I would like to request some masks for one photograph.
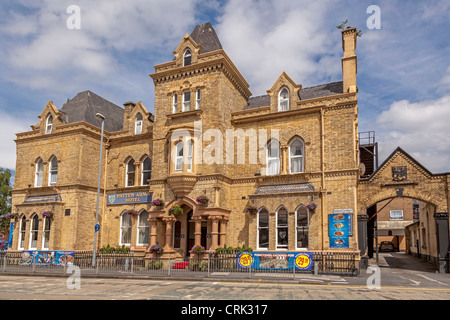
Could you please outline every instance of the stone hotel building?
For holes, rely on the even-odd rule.
[[[155,66],[151,76],[155,90],[154,115],[140,102],[125,102],[122,108],[89,91],[80,92],[59,108],[52,101],[47,104],[30,131],[16,134],[17,156],[15,183],[13,193],[13,211],[19,214],[13,230],[13,250],[89,250],[93,249],[102,120],[95,115],[99,113],[105,117],[100,189],[98,247],[127,245],[137,254],[150,256],[149,247],[157,243],[164,246],[164,256],[187,257],[193,245],[202,245],[211,251],[220,246],[246,246],[258,251],[358,251],[357,189],[359,178],[359,154],[358,133],[356,28],[342,30],[343,59],[335,62],[342,64],[343,80],[306,88],[282,70],[265,95],[253,97],[246,80],[225,52],[212,26],[206,22],[184,36],[176,49],[172,60]],[[340,243],[330,236],[329,216],[334,213],[345,213],[348,237]]]

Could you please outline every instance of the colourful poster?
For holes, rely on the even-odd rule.
[[[247,269],[249,268],[263,270],[292,270],[295,266],[295,269],[301,271],[313,269],[313,254],[309,252],[254,252],[250,253],[244,253],[237,256],[237,268]]]
[[[329,232],[330,248],[349,248],[349,214],[337,213],[339,214],[329,214]]]
[[[75,252],[73,251],[22,251],[21,261],[20,264],[23,265],[42,265],[40,266],[47,265],[62,265],[60,266],[69,265],[73,265]]]

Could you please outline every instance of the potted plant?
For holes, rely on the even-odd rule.
[[[48,218],[51,219],[53,218],[53,213],[50,211],[45,211],[42,213],[42,217]]]
[[[170,209],[169,210],[169,216],[172,215],[177,216],[183,214],[183,209],[178,205],[172,205],[174,206]]]
[[[312,202],[306,206],[309,210],[314,211],[317,207],[317,205],[313,202]]]
[[[246,206],[245,211],[245,212],[249,213],[253,213],[253,214],[257,212],[258,211],[258,207],[249,204],[249,205]]]
[[[158,244],[154,244],[156,245],[151,246],[149,251],[150,253],[161,254],[164,250],[162,246]]]
[[[207,204],[210,200],[206,195],[202,195],[196,198],[197,203],[202,204]]]
[[[156,198],[158,199],[153,200],[152,203],[155,206],[159,207],[163,207],[165,204],[164,200],[162,199]]]
[[[198,257],[202,254],[206,252],[206,250],[203,246],[199,245],[195,245],[197,246],[192,247],[190,251],[191,254],[197,254],[198,256]]]

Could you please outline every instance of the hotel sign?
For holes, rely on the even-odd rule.
[[[131,192],[133,193],[129,193],[111,194],[107,195],[107,204],[110,205],[129,204],[133,204],[148,203],[152,201],[152,193],[150,192]]]

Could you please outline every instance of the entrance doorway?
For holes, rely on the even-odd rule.
[[[192,217],[193,213],[192,209],[186,216],[187,216],[187,230],[186,253],[186,257],[190,257],[190,251],[195,244],[195,222]],[[207,239],[207,222],[202,220],[201,225],[201,246],[205,247],[206,249]]]

